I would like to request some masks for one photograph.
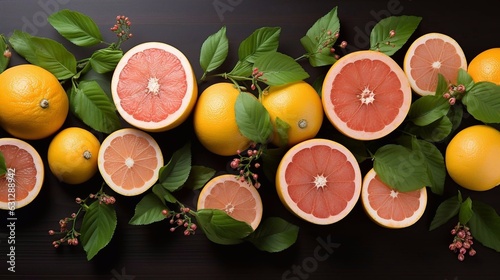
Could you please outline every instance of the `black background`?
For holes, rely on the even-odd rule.
[[[333,225],[319,226],[306,223],[293,216],[282,205],[275,192],[273,183],[265,182],[260,191],[263,199],[265,216],[279,216],[300,227],[299,238],[291,248],[279,253],[263,253],[249,244],[223,246],[211,243],[199,230],[195,236],[184,237],[181,232],[170,233],[167,221],[145,226],[129,226],[128,222],[140,197],[117,197],[118,225],[112,241],[91,260],[87,261],[82,246],[54,249],[51,244],[53,237],[47,234],[48,229],[57,229],[59,220],[77,209],[74,198],[78,196],[83,197],[98,190],[102,182],[99,175],[83,185],[67,185],[58,183],[46,167],[46,179],[42,190],[36,200],[29,205],[16,211],[16,273],[8,272],[7,217],[5,211],[0,212],[0,279],[287,279],[498,279],[499,253],[476,243],[477,255],[461,262],[447,249],[452,237],[449,232],[457,220],[429,232],[429,225],[440,202],[460,190],[464,196],[487,203],[499,211],[500,188],[484,192],[469,192],[457,186],[450,178],[446,178],[446,187],[444,196],[437,196],[429,192],[429,201],[423,217],[411,227],[397,230],[379,227],[368,218],[359,203],[347,217]],[[124,50],[145,41],[161,41],[179,48],[190,60],[198,78],[202,76],[199,60],[201,43],[209,36],[225,25],[230,44],[229,57],[223,69],[228,71],[236,60],[238,44],[256,29],[265,26],[281,26],[280,51],[296,58],[305,52],[299,41],[313,23],[336,6],[341,26],[340,39],[349,42],[348,52],[369,48],[368,35],[374,24],[381,19],[391,15],[415,15],[423,18],[418,28],[407,44],[392,57],[402,66],[405,52],[411,41],[428,32],[440,32],[451,36],[462,46],[468,61],[483,50],[500,46],[500,26],[497,12],[489,6],[487,1],[473,1],[466,5],[451,1],[415,1],[401,0],[367,1],[261,1],[239,0],[179,1],[127,1],[95,0],[79,1],[59,0],[34,1],[0,0],[0,33],[7,35],[17,29],[39,36],[53,38],[62,43],[79,58],[89,57],[93,48],[76,47],[66,42],[46,21],[47,15],[60,9],[72,9],[88,15],[96,21],[108,42],[114,41],[114,34],[108,31],[117,15],[126,15],[131,19],[134,38],[122,44]],[[166,159],[187,141],[193,143],[193,164],[208,166],[226,174],[231,158],[215,156],[203,149],[196,140],[189,120],[172,131],[153,134],[161,146]],[[195,206],[198,192],[189,191],[177,195],[188,206]],[[50,137],[42,140],[30,141],[45,159]],[[318,137],[335,138],[336,132],[326,120]],[[303,67],[311,74],[310,82],[328,69],[324,68],[313,69],[304,62]],[[69,116],[65,126],[83,126],[76,118]],[[325,242],[337,243],[329,252],[320,246]],[[25,63],[24,59],[14,55],[10,65]],[[318,259],[316,252],[329,253],[327,259]],[[463,126],[475,123],[473,118],[465,118]],[[370,167],[370,162],[361,164],[364,172]],[[199,84],[201,91],[213,81]],[[0,137],[9,136],[1,130]],[[102,139],[106,136],[96,133]]]

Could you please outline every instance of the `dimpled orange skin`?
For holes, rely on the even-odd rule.
[[[468,67],[468,72],[471,76],[474,82],[478,82],[485,81],[492,82],[500,86],[500,48],[492,48],[482,52],[472,59]]]
[[[445,157],[446,168],[451,178],[459,185],[467,189],[477,191],[486,191],[491,189],[500,184],[500,131],[492,127],[485,125],[476,125],[466,128],[457,133],[452,139],[446,148]]]

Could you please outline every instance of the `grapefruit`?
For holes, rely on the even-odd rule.
[[[216,209],[225,211],[228,215],[237,220],[245,222],[251,226],[255,230],[258,226],[262,218],[263,208],[262,200],[256,188],[249,184],[248,182],[239,180],[235,175],[229,174],[225,174],[216,176],[206,183],[199,195],[197,206],[197,210],[204,209]]]
[[[427,33],[416,39],[410,46],[405,54],[403,68],[407,76],[413,90],[420,96],[429,95],[434,95],[435,93],[438,81],[438,74],[442,74],[447,81],[452,84],[456,84],[458,75],[459,69],[467,70],[467,63],[465,55],[460,45],[454,39],[447,35],[440,33]]]
[[[390,187],[381,181],[373,168],[368,171],[363,180],[361,196],[362,203],[366,213],[376,223],[381,226],[389,228],[403,228],[411,226],[421,218],[425,210],[427,203],[427,192],[425,187],[414,191],[406,192],[400,192]]]
[[[44,165],[40,156],[33,146],[22,140],[14,138],[0,138],[0,152],[4,157],[7,170],[5,174],[0,177],[0,209],[9,210],[13,210],[21,208],[32,202],[38,195],[42,187],[44,179]]]
[[[485,50],[474,57],[470,62],[467,70],[474,82],[478,82],[485,81],[494,83],[500,86],[500,47],[496,47]]]
[[[361,140],[372,140],[382,138],[396,129],[403,121],[407,115],[411,104],[412,94],[408,79],[399,65],[390,57],[385,54],[375,51],[367,50],[353,52],[344,56],[331,66],[324,79],[322,90],[322,99],[324,111],[331,124],[342,133],[351,138]]]
[[[153,186],[158,179],[160,169],[164,163],[162,152],[156,140],[146,132],[135,128],[122,128],[112,133],[105,138],[102,143],[98,155],[98,168],[106,184],[116,192],[125,196],[135,196],[143,193]]]
[[[111,86],[112,96],[118,112],[123,119],[131,125],[146,131],[154,132],[165,131],[176,127],[185,121],[190,114],[197,99],[197,81],[190,62],[182,52],[173,46],[159,42],[146,42],[133,47],[125,53],[117,65],[112,77]]]
[[[289,149],[282,158],[278,167],[276,177],[276,187],[279,198],[287,209],[300,218],[311,223],[325,225],[339,221],[348,215],[359,199],[361,190],[362,179],[359,165],[354,156],[346,147],[334,141],[326,139],[313,138],[299,143]]]

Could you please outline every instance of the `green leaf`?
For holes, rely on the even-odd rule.
[[[450,106],[449,102],[441,96],[437,95],[426,95],[428,96],[423,96],[414,101],[411,106],[407,118],[416,125],[421,126],[425,126],[430,124],[441,118],[447,114],[449,110]]]
[[[254,31],[250,36],[243,40],[239,46],[238,51],[238,55],[239,61],[247,61],[251,63],[254,63],[257,57],[258,57],[264,53],[271,52],[275,52],[279,45],[279,39],[281,28],[277,27],[263,27]]]
[[[229,43],[226,34],[226,27],[224,26],[217,32],[209,36],[203,43],[201,47],[200,56],[200,65],[204,72],[209,72],[214,70],[221,66],[225,60],[228,54]]]
[[[390,16],[379,21],[372,30],[370,36],[370,50],[377,50],[390,56],[399,50],[407,41],[415,31],[422,19],[421,17],[403,15],[399,16]],[[391,31],[394,31],[394,36],[390,37]]]
[[[72,77],[76,74],[76,57],[70,52],[60,43],[52,39],[32,36],[25,32],[19,31],[15,31],[9,40],[14,50],[32,64],[37,65],[49,71],[53,74],[60,80],[68,79]]]
[[[282,53],[276,52],[269,52],[259,56],[255,61],[254,66],[256,68],[264,74],[258,79],[270,86],[282,85],[306,79],[310,76],[302,67],[300,64],[291,57]]]
[[[464,96],[462,100],[463,103],[466,107],[468,112],[476,119],[485,123],[500,123],[500,86],[495,84],[491,82],[478,82],[473,85],[470,89]]]
[[[408,123],[410,124],[404,129],[410,133],[418,136],[427,141],[432,142],[439,142],[443,140],[451,134],[453,128],[453,124],[448,116],[444,116],[439,119],[425,126],[418,126],[412,123]]]
[[[7,167],[5,161],[5,159],[2,152],[0,152],[0,176],[1,176],[5,175],[7,171]]]
[[[334,55],[330,50],[337,39],[336,35],[340,30],[340,22],[337,13],[337,7],[335,7],[325,15],[318,19],[308,30],[305,35],[299,40],[306,51],[309,62],[313,67],[317,67],[321,66],[330,65],[336,62],[337,60]]]
[[[95,255],[111,241],[117,224],[117,219],[115,210],[113,206],[114,205],[101,203],[99,201],[95,201],[91,204],[90,204],[84,215],[80,230],[81,234],[81,239],[82,245],[87,255],[87,260],[91,260]]]
[[[374,156],[374,161],[373,168],[383,182],[389,186],[399,191],[404,192],[417,190],[430,184],[427,172],[427,166],[421,152],[409,149],[401,145],[393,144],[387,144],[379,148],[378,148]]]
[[[1,35],[0,33],[0,73],[1,73],[6,69],[7,69],[10,59],[10,57],[7,57],[3,55],[5,51],[9,49],[7,44],[6,41],[7,40],[2,33]]]
[[[93,81],[97,82],[101,89],[105,92],[108,97],[109,101],[113,100],[112,94],[111,91],[111,77],[110,75],[102,74],[97,73],[94,69],[89,69],[89,71],[85,73],[79,78],[80,82],[83,81]]]
[[[474,213],[473,214],[472,205],[472,201],[470,198],[470,197],[461,203],[459,213],[459,222],[464,225],[466,225],[470,220]]]
[[[192,158],[191,153],[191,145],[189,142],[174,152],[171,158],[167,164],[160,169],[159,176],[159,183],[166,189],[171,192],[173,192],[179,189],[184,185],[187,180],[191,170],[191,162]]]
[[[272,252],[279,252],[288,248],[296,242],[298,236],[299,228],[298,226],[291,224],[284,220],[278,217],[269,217],[263,221],[256,230],[245,239],[245,240],[250,242],[261,251]]]
[[[474,82],[472,78],[465,69],[461,68],[458,71],[457,81],[457,85],[461,84],[465,86],[467,92],[474,84]]]
[[[436,87],[435,96],[439,96],[442,97],[444,93],[448,92],[449,90],[449,86],[448,82],[442,73],[438,73],[438,82]]]
[[[243,239],[253,232],[252,227],[247,223],[234,219],[225,212],[217,209],[202,209],[196,212],[196,220],[209,240],[215,243],[225,245],[237,244],[243,242]]]
[[[194,190],[200,189],[214,176],[216,171],[213,169],[208,167],[196,165],[191,167],[191,171],[187,180],[185,184],[188,187]]]
[[[250,94],[242,91],[238,96],[235,103],[236,122],[241,133],[243,135],[255,143],[267,143],[273,132],[273,128],[269,114],[265,108],[255,97]]]
[[[463,117],[463,110],[464,112],[463,105],[460,103],[455,103],[454,105],[450,107],[450,111],[448,112],[447,117],[450,121],[452,125],[450,133],[458,129],[462,121]]]
[[[92,46],[102,42],[103,41],[101,33],[96,23],[89,17],[79,12],[63,9],[52,14],[47,18],[48,22],[65,38],[74,44],[80,46]]]
[[[152,192],[161,200],[163,204],[166,204],[166,202],[173,203],[177,203],[178,201],[172,194],[171,192],[166,189],[160,184],[158,183],[159,184],[155,184],[152,188]]]
[[[160,198],[159,198],[153,193],[148,193],[142,198],[136,206],[134,216],[130,219],[129,224],[134,225],[147,225],[156,222],[160,221],[166,218],[166,216],[162,214],[163,210],[167,209],[167,208]]]
[[[474,213],[469,221],[470,230],[475,239],[482,243],[486,247],[493,249],[498,252],[500,252],[500,216],[496,212],[494,208],[484,203],[477,201],[473,201],[472,206],[473,213]]]
[[[69,97],[71,111],[88,126],[98,131],[108,134],[120,128],[121,124],[120,120],[116,112],[115,106],[97,82],[93,81],[81,81],[77,87],[72,87]]]
[[[247,77],[251,75],[252,73],[253,68],[253,63],[251,63],[247,61],[238,61],[234,67],[228,74],[232,76],[236,76]]]
[[[424,140],[412,139],[420,146],[419,149],[423,154],[427,170],[427,175],[429,179],[431,191],[436,194],[441,195],[443,194],[444,190],[446,175],[446,170],[445,165],[444,158],[441,152],[435,145]]]
[[[447,199],[440,204],[437,209],[434,217],[431,222],[430,229],[428,230],[433,230],[446,223],[452,218],[456,216],[459,212],[460,207],[462,202],[459,196],[454,196]]]
[[[278,138],[279,136],[280,142],[279,140],[280,147],[285,146],[288,142],[288,130],[290,129],[290,125],[280,118],[278,117],[276,117],[274,129],[276,131]]]
[[[285,146],[274,148],[270,148],[266,146],[261,156],[262,162],[262,169],[266,178],[273,183],[276,177],[276,172],[281,160],[283,156],[287,150],[287,146]]]
[[[123,56],[123,51],[119,49],[106,48],[104,49],[100,49],[94,52],[91,56],[89,62],[91,66],[97,73],[101,74],[111,72],[115,69],[118,63]]]

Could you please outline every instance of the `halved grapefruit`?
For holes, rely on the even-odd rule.
[[[197,206],[197,210],[204,209],[217,209],[225,211],[228,215],[237,220],[242,221],[247,223],[255,230],[261,222],[263,211],[263,206],[261,198],[256,188],[249,184],[248,182],[239,180],[235,175],[229,174],[225,174],[216,176],[206,183],[199,195]]]
[[[416,223],[422,216],[426,208],[427,202],[427,195],[426,186],[414,191],[406,192],[400,192],[390,187],[381,181],[373,168],[368,171],[363,180],[361,196],[362,203],[365,210],[369,217],[376,223],[381,226],[388,228],[403,228],[408,227]]]
[[[396,129],[403,121],[407,115],[411,104],[412,94],[408,80],[402,68],[390,57],[377,51],[365,50],[353,52],[342,57],[329,69],[323,82],[322,95],[323,108],[328,119],[335,128],[345,135],[358,140],[372,140],[382,138]]]
[[[126,196],[135,196],[143,193],[154,185],[158,179],[159,175],[159,169],[163,166],[164,162],[162,152],[158,144],[154,138],[146,132],[135,128],[122,128],[108,135],[103,141],[99,150],[98,157],[98,168],[106,184],[117,193]]]
[[[417,94],[422,96],[435,94],[438,81],[438,74],[442,74],[449,83],[456,84],[458,75],[458,70],[461,69],[467,70],[467,63],[465,55],[462,49],[456,40],[445,34],[432,32],[425,34],[416,39],[410,46],[405,55],[403,68],[407,76],[412,88]]]
[[[128,123],[143,130],[153,132],[165,131],[176,127],[186,120],[190,114],[196,102],[198,92],[196,78],[189,60],[181,51],[170,45],[159,42],[147,42],[138,45],[127,51],[117,65],[112,77],[111,86],[112,96],[118,112],[123,119]]]
[[[14,138],[0,138],[0,151],[4,157],[7,170],[5,174],[0,177],[0,209],[9,210],[13,210],[21,208],[32,202],[38,195],[42,187],[44,179],[44,164],[38,152],[28,142]]]
[[[362,180],[360,168],[353,154],[343,145],[334,141],[326,139],[313,138],[299,143],[289,149],[283,157],[278,167],[276,177],[276,186],[278,195],[285,207],[299,217],[311,223],[324,225],[334,223],[346,217],[354,207],[360,197]]]

